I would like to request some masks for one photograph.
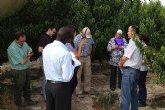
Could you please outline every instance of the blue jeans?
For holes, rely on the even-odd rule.
[[[138,97],[139,95],[138,99],[139,97],[139,102],[140,104],[144,104],[145,106],[146,102],[147,93],[146,84],[146,76],[148,71],[140,71],[140,75],[138,83],[139,89]]]
[[[139,71],[138,69],[134,69],[129,67],[125,68],[124,68],[122,77],[121,88],[121,101],[120,110],[129,110],[130,108],[130,104],[131,106],[131,110],[138,110],[138,99],[137,90],[137,86],[139,75]]]
[[[44,75],[42,83],[42,87],[41,94],[43,94],[45,101],[46,99],[45,86],[47,81],[46,80],[44,72],[43,63],[43,57],[41,56],[40,55],[39,59],[42,69]]]

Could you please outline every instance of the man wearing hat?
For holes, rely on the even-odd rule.
[[[76,93],[78,96],[82,96],[83,92],[84,93],[88,94],[90,92],[91,84],[91,57],[90,57],[92,50],[92,46],[94,43],[90,30],[88,27],[87,27],[83,28],[83,29],[80,34],[79,34],[75,37],[74,42],[76,48],[79,52],[78,51],[78,56],[81,63],[80,70],[79,68],[77,76],[78,80],[78,84],[76,89]],[[83,84],[82,82],[82,73],[84,77]],[[82,72],[83,69],[83,74]],[[79,48],[80,47],[82,48]]]
[[[125,46],[126,48],[127,43],[125,39],[126,38],[122,38],[122,30],[120,29],[118,29],[116,33],[115,37],[111,38],[107,46],[107,49],[110,53],[110,65],[111,69],[110,80],[110,88],[113,92],[116,88],[116,77],[118,73],[118,88],[121,88],[121,72],[119,68],[118,69],[118,64],[120,60],[120,57],[121,59]]]

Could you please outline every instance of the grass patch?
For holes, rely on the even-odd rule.
[[[155,109],[158,108],[165,108],[165,94],[163,94],[161,95],[155,96],[155,98],[151,100],[151,108]]]
[[[105,93],[101,92],[103,93],[98,93],[97,98],[95,100],[95,106],[94,107],[98,109],[96,110],[114,110],[119,109],[118,106],[117,102],[118,98],[118,94],[116,93]]]
[[[6,89],[2,95],[0,95],[0,106],[1,104],[0,109],[5,110],[17,110],[17,108],[14,102],[14,99],[10,89]]]

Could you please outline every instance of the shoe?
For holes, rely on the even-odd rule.
[[[115,91],[115,87],[113,87],[109,88],[113,91]]]

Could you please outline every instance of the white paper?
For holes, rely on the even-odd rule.
[[[70,52],[72,57],[72,59],[74,62],[74,67],[80,66],[81,64],[81,63],[76,57],[73,52]]]

